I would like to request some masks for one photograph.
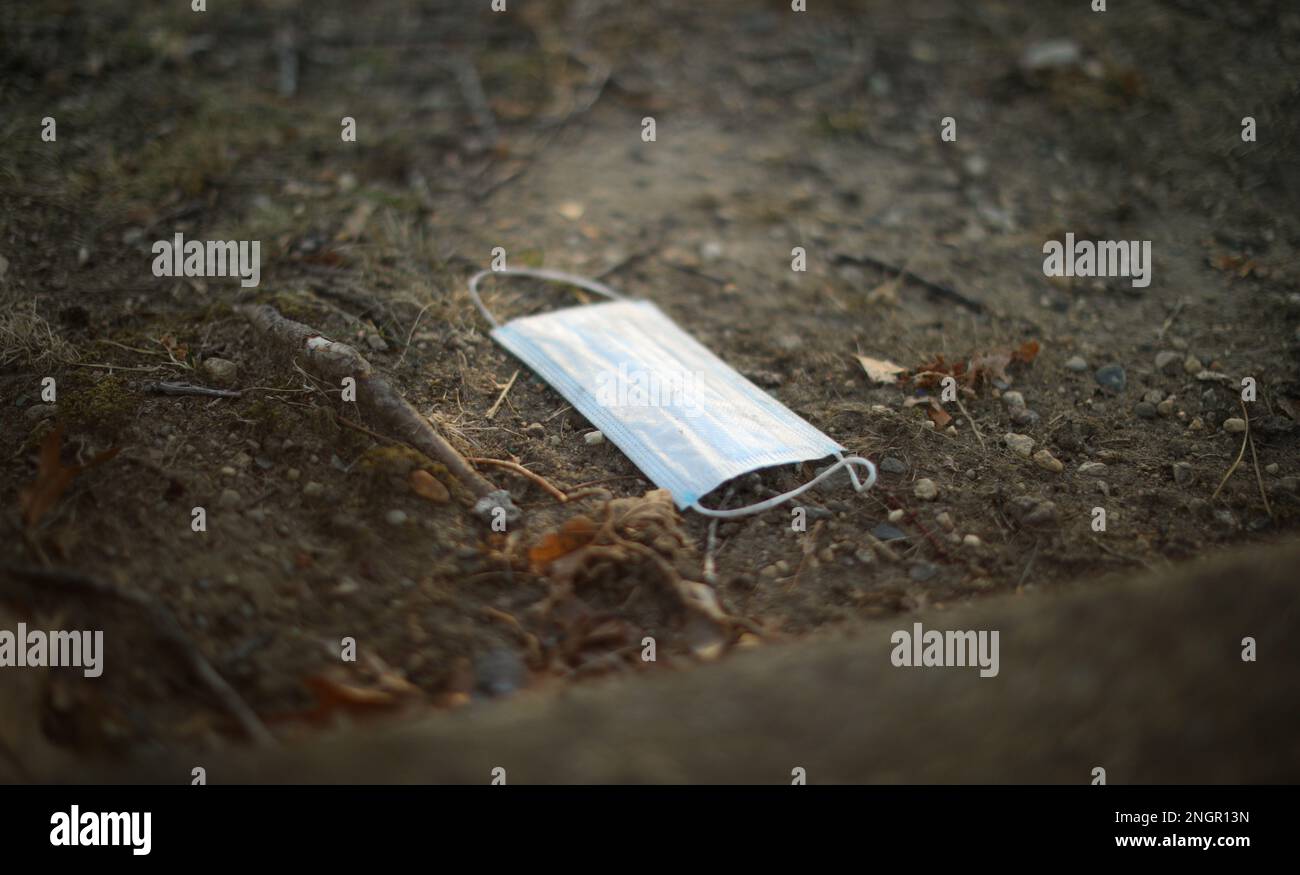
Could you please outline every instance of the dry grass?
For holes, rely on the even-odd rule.
[[[80,360],[76,348],[69,342],[58,335],[50,324],[37,310],[37,302],[33,300],[24,302],[12,300],[0,301],[0,366],[18,365],[28,367],[49,363],[70,363]]]

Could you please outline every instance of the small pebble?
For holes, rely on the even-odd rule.
[[[1010,408],[1024,408],[1026,403],[1023,394],[1017,391],[1010,391],[1003,393],[1001,399],[1004,405]]]
[[[236,476],[237,472],[235,468],[228,466],[224,466],[226,467],[221,468],[220,472],[223,476],[228,477],[232,477]]]
[[[934,577],[938,570],[935,565],[928,563],[920,563],[912,566],[909,570],[909,576],[912,580],[920,582],[928,581]]]
[[[1099,477],[1104,476],[1107,467],[1105,463],[1099,462],[1083,462],[1078,469],[1078,473],[1085,476]]]
[[[971,534],[966,534],[962,540],[964,545],[971,548],[977,548],[982,545],[982,541],[977,535]]]
[[[286,477],[291,481],[297,481],[300,477],[300,473],[299,469],[295,468],[290,468],[286,473]]]
[[[923,500],[932,500],[937,497],[939,490],[934,481],[928,478],[920,478],[914,485],[913,493],[916,497]]]
[[[1195,475],[1193,467],[1189,463],[1183,462],[1178,462],[1173,464],[1172,469],[1174,479],[1176,484],[1180,486],[1189,486],[1195,481]]]
[[[314,481],[310,481],[304,485],[303,490],[304,496],[311,497],[318,497],[324,493],[324,488],[321,483]]]
[[[1039,503],[1028,513],[1023,518],[1024,525],[1042,525],[1055,521],[1057,514],[1056,506],[1054,502],[1048,501],[1044,501]]]
[[[1144,400],[1136,404],[1134,408],[1134,413],[1140,418],[1149,419],[1153,419],[1157,417],[1157,410],[1156,406],[1148,401]]]
[[[534,422],[526,427],[525,432],[529,437],[540,438],[545,437],[545,428],[539,423]]]
[[[936,520],[939,525],[947,531],[951,531],[955,528],[955,524],[951,514],[946,511],[936,514]]]
[[[1053,473],[1059,473],[1064,470],[1064,466],[1062,462],[1054,457],[1047,448],[1037,451],[1033,456],[1033,461],[1041,468]]]
[[[1003,437],[1004,442],[1013,453],[1023,458],[1030,458],[1033,450],[1034,442],[1032,438],[1025,435],[1014,433],[1006,433]]]
[[[1244,419],[1232,417],[1224,420],[1222,426],[1225,432],[1232,433],[1242,433],[1246,431],[1246,423]]]
[[[1121,365],[1114,363],[1099,367],[1094,373],[1094,380],[1106,390],[1116,393],[1122,392],[1125,388],[1127,383],[1126,371]]]
[[[903,540],[907,538],[906,534],[897,528],[887,523],[880,523],[872,529],[871,534],[878,539],[882,541]]]
[[[28,408],[24,413],[25,418],[32,423],[37,423],[53,417],[57,415],[58,409],[57,405],[51,404],[35,404]]]
[[[237,507],[241,503],[242,498],[239,492],[233,489],[226,489],[222,491],[219,500],[219,506],[229,508]]]
[[[408,515],[402,510],[395,509],[387,512],[385,519],[388,524],[395,526],[400,526],[405,524],[408,519]]]
[[[1167,398],[1156,405],[1156,411],[1159,416],[1166,417],[1173,415],[1175,411],[1175,401],[1171,398]]]
[[[221,386],[233,385],[237,377],[238,367],[234,362],[216,357],[212,357],[204,360],[201,367],[205,375],[213,382]]]
[[[1156,355],[1155,364],[1157,370],[1167,374],[1175,374],[1181,367],[1183,358],[1177,351],[1162,351]]]
[[[1190,375],[1195,375],[1201,372],[1204,368],[1202,362],[1195,356],[1189,354],[1184,361],[1183,366],[1184,372]]]
[[[1064,364],[1065,368],[1074,372],[1085,372],[1088,368],[1088,364],[1084,358],[1076,355],[1067,360]]]
[[[1271,463],[1265,466],[1266,473],[1273,475],[1277,474],[1280,470],[1280,466],[1276,463]]]
[[[1156,389],[1146,391],[1143,396],[1143,400],[1153,405],[1160,403],[1165,397],[1163,392]]]
[[[1023,406],[1022,408],[1013,408],[1011,414],[1011,419],[1014,424],[1022,427],[1027,426],[1031,426],[1039,422],[1041,418],[1038,412]]]
[[[897,522],[902,520],[905,515],[905,511],[901,509],[890,510],[887,518],[891,522]]]
[[[592,446],[602,444],[604,443],[605,437],[601,431],[597,430],[588,433],[584,435],[584,440],[587,445]]]
[[[884,473],[899,475],[905,474],[907,470],[905,463],[894,457],[887,456],[883,458],[880,464],[880,470]]]

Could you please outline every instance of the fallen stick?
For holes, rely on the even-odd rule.
[[[520,513],[506,490],[499,489],[477,472],[461,454],[436,432],[430,422],[405,400],[387,380],[374,372],[368,361],[349,345],[328,339],[309,326],[285,318],[272,307],[264,305],[244,305],[236,308],[259,332],[270,337],[291,354],[302,356],[307,368],[317,376],[337,384],[349,376],[355,380],[357,403],[375,419],[383,430],[429,457],[444,464],[478,499],[473,511],[484,519],[491,520],[497,508],[505,510],[507,520],[517,519]]]
[[[275,738],[253,711],[215,669],[167,608],[142,593],[127,591],[107,582],[73,571],[4,565],[0,567],[14,577],[50,586],[59,586],[67,590],[113,599],[134,605],[148,614],[160,637],[182,654],[194,676],[204,684],[253,741],[268,747],[276,743]]]
[[[849,264],[871,267],[894,275],[921,286],[939,298],[961,305],[976,313],[983,313],[986,307],[980,302],[972,299],[950,287],[927,279],[916,274],[906,268],[894,265],[869,255],[853,255],[841,253],[834,256],[834,263],[839,264]]]
[[[215,389],[183,382],[146,382],[142,387],[148,392],[174,396],[194,395],[198,396],[224,398],[242,398],[242,391],[236,390]]]

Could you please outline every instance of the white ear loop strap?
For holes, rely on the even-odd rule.
[[[625,296],[597,281],[576,275],[558,271],[542,269],[504,269],[481,271],[469,278],[468,291],[476,307],[493,328],[497,328],[501,325],[483,303],[478,291],[479,280],[489,275],[529,277],[573,285],[614,300],[626,300]]]
[[[689,508],[705,516],[724,519],[740,517],[764,511],[777,506],[800,495],[841,468],[847,468],[855,491],[862,492],[870,488],[876,480],[877,474],[874,464],[864,458],[856,456],[845,457],[840,453],[836,453],[837,462],[808,482],[790,491],[758,503],[739,508],[727,510],[704,508],[698,501]],[[854,465],[862,465],[869,471],[865,483],[859,480]]]

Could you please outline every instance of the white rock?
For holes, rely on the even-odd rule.
[[[1006,433],[1003,437],[1005,444],[1017,455],[1023,458],[1030,458],[1033,450],[1034,440],[1030,437],[1025,435],[1014,433]]]
[[[605,439],[604,435],[601,431],[597,430],[588,433],[584,435],[584,440],[587,445],[593,446],[603,444]]]
[[[923,478],[916,481],[913,491],[916,497],[923,500],[932,500],[937,497],[939,490],[934,481],[928,478]]]

